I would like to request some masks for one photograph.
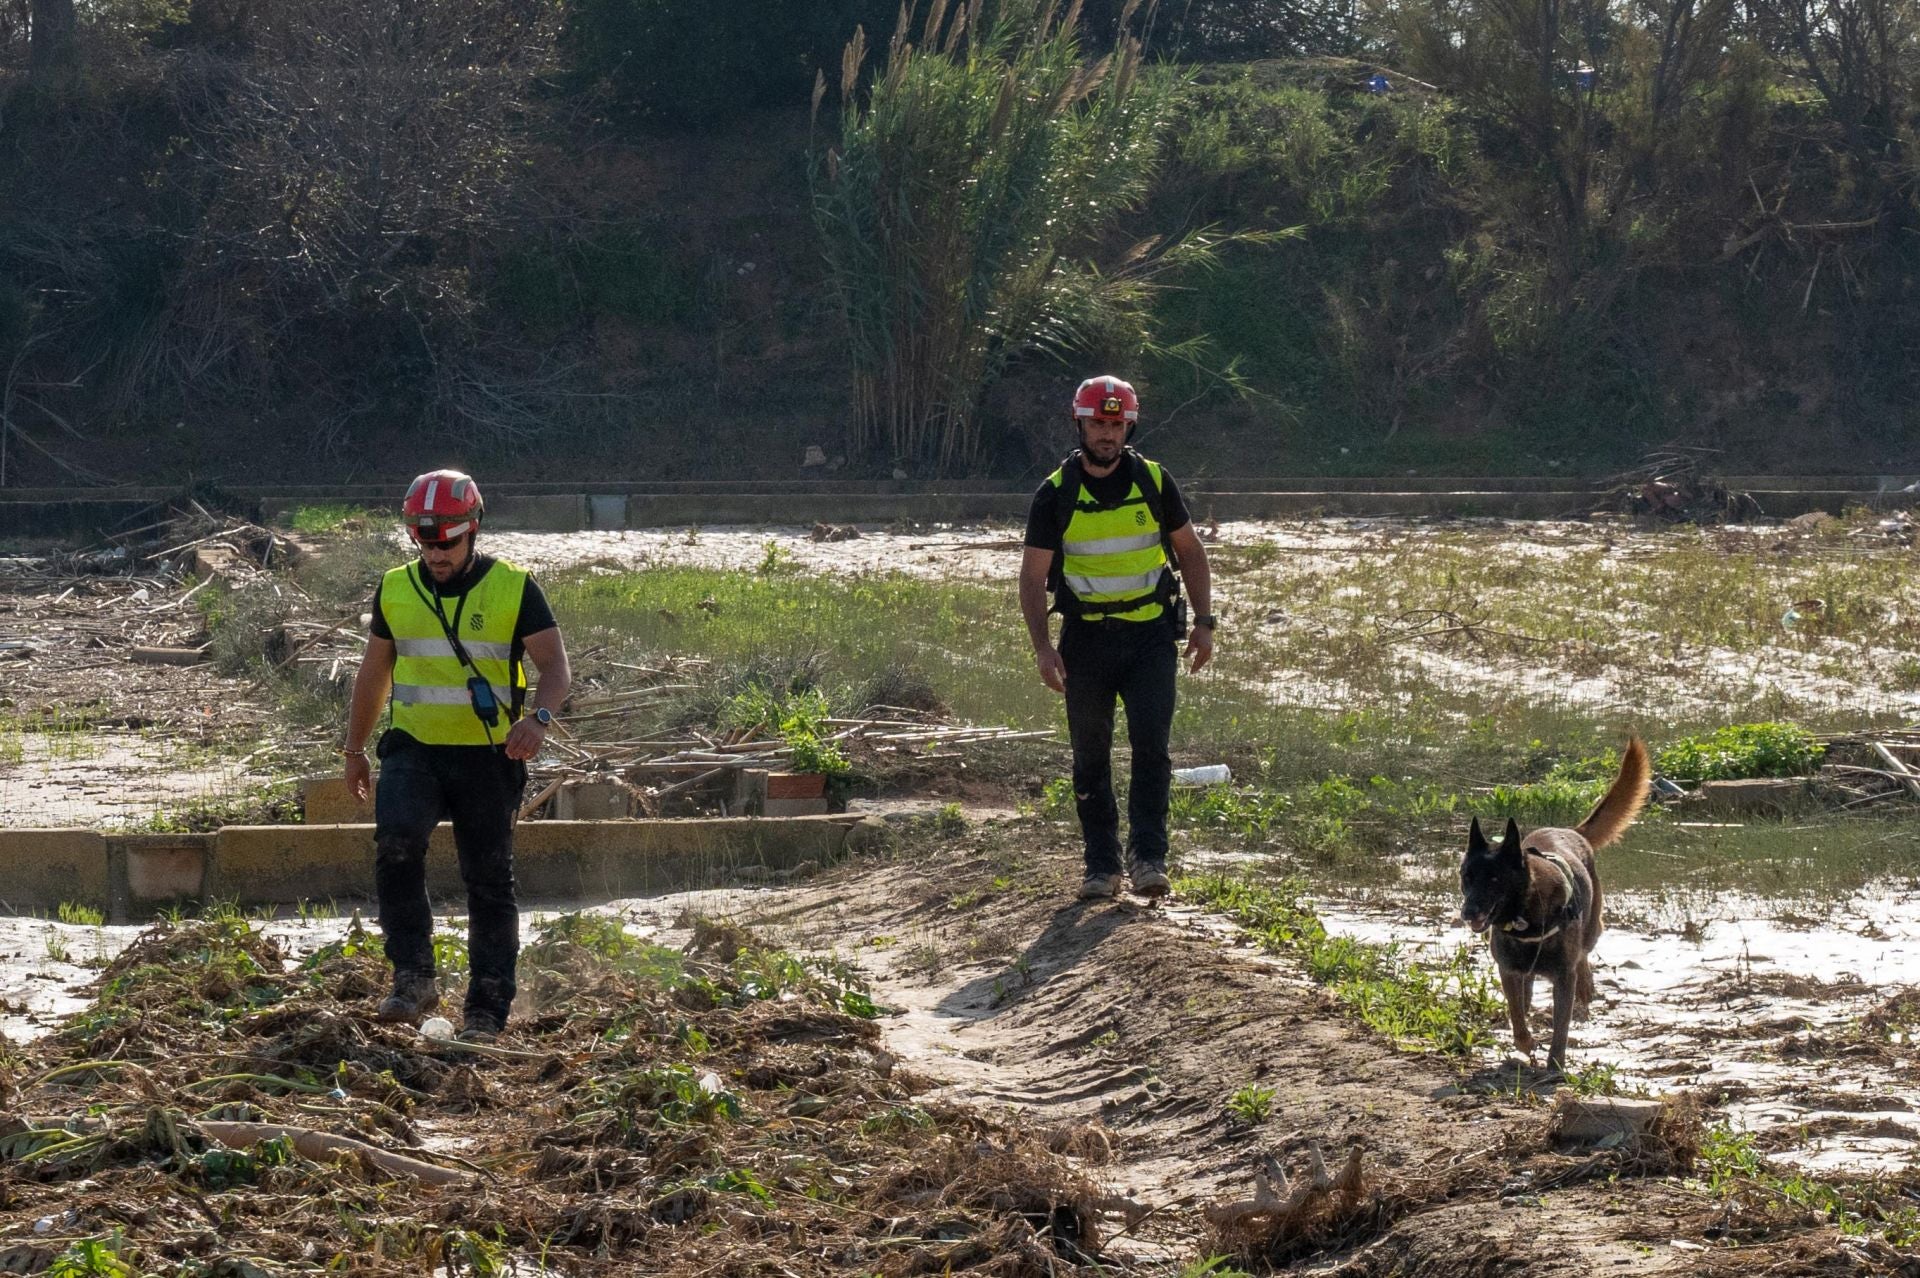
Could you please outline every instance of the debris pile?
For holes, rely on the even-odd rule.
[[[550,734],[521,817],[663,815],[672,810],[697,810],[732,815],[754,810],[768,798],[763,775],[756,792],[751,785],[756,773],[845,771],[856,757],[878,764],[959,759],[964,748],[985,743],[1052,737],[1050,732],[956,724],[936,712],[884,705],[870,706],[854,717],[821,716],[800,727],[766,721],[724,731],[683,723],[688,696],[701,692],[702,659],[667,657],[650,666],[622,666],[653,681],[611,692],[590,687],[576,693],[561,730]]]
[[[1665,522],[1708,523],[1738,522],[1760,517],[1766,514],[1750,493],[1733,490],[1705,471],[1702,455],[1691,451],[1673,451],[1649,455],[1640,465],[1614,476],[1608,494],[1609,509]]]
[[[1106,1216],[1130,1211],[1042,1138],[966,1111],[916,1100],[923,1088],[879,1046],[873,1001],[845,966],[768,949],[742,928],[703,929],[701,945],[666,949],[601,916],[565,915],[521,956],[523,1006],[502,1044],[460,1044],[371,1019],[387,970],[360,926],[310,955],[290,956],[237,915],[153,928],[101,975],[94,1004],[53,1037],[15,1050],[4,1067],[5,1114],[0,1124],[0,1231],[11,1271],[268,1273],[323,1272],[783,1273],[795,1278],[944,1272],[1068,1277],[1096,1272]]]

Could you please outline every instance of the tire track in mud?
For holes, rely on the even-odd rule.
[[[1026,869],[1009,876],[1004,855],[943,846],[938,864],[906,859],[845,867],[805,887],[643,902],[661,923],[685,907],[730,915],[780,945],[848,956],[872,978],[886,1049],[931,1086],[930,1096],[1011,1116],[1026,1129],[1057,1134],[1065,1148],[1112,1154],[1090,1168],[1116,1192],[1153,1210],[1109,1248],[1141,1272],[1168,1272],[1217,1248],[1203,1209],[1249,1196],[1256,1168],[1268,1157],[1297,1172],[1318,1148],[1334,1166],[1354,1147],[1363,1150],[1369,1183],[1385,1206],[1331,1247],[1290,1256],[1298,1270],[1373,1278],[1494,1274],[1701,1273],[1700,1253],[1673,1245],[1699,1237],[1718,1204],[1671,1181],[1567,1179],[1563,1187],[1536,1192],[1576,1162],[1545,1148],[1546,1108],[1463,1090],[1443,1060],[1399,1051],[1345,1017],[1289,966],[1223,939],[1220,921],[1189,907],[1072,901],[1078,859],[1064,848],[1025,857]],[[1229,1114],[1225,1101],[1248,1083],[1273,1090],[1269,1116],[1252,1124]],[[1059,837],[1047,827],[1020,826],[1017,836]]]

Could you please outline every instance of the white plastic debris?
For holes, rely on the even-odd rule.
[[[1200,785],[1223,784],[1231,781],[1231,774],[1228,765],[1218,764],[1176,769],[1172,773],[1175,782],[1185,785]]]

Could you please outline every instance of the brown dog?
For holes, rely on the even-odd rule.
[[[1547,1063],[1554,1070],[1564,1069],[1569,1026],[1576,1009],[1584,1016],[1594,992],[1589,956],[1602,930],[1602,898],[1593,852],[1616,840],[1640,813],[1647,799],[1651,767],[1644,744],[1636,737],[1630,739],[1616,779],[1586,819],[1575,828],[1540,828],[1523,838],[1511,817],[1500,845],[1489,844],[1475,818],[1460,871],[1463,894],[1462,921],[1475,932],[1487,932],[1507,1003],[1516,1047],[1531,1056],[1535,1044],[1527,1023],[1535,975],[1551,980],[1553,991],[1553,1035]]]

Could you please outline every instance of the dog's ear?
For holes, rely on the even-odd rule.
[[[1468,848],[1469,853],[1483,853],[1490,850],[1490,845],[1486,839],[1476,816],[1471,819]]]
[[[1511,856],[1518,856],[1521,852],[1521,835],[1516,821],[1510,817],[1507,823],[1502,842],[1502,853]]]

